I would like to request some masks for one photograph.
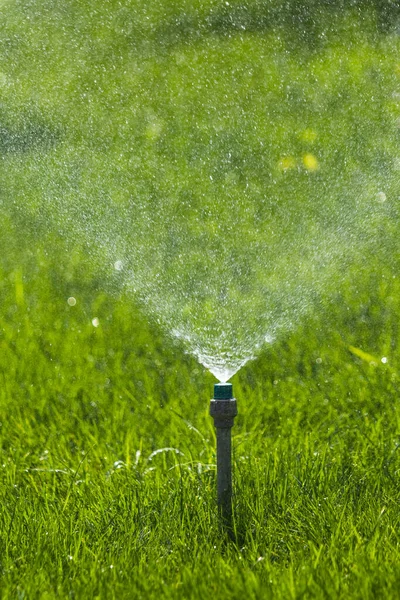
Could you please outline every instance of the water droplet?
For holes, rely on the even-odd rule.
[[[75,306],[77,302],[75,298],[73,297],[69,297],[67,300],[68,305],[71,306]]]
[[[385,202],[387,198],[385,193],[382,191],[380,191],[377,195],[376,199],[379,203],[383,203]]]

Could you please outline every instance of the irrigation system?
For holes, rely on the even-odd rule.
[[[233,395],[232,383],[219,383],[214,385],[214,397],[210,403],[210,414],[213,418],[216,429],[217,447],[217,495],[218,507],[223,520],[227,525],[231,525],[232,509],[232,486],[231,431],[234,423],[234,419],[237,414],[237,403]]]

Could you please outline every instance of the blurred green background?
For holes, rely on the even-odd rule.
[[[4,216],[15,224],[19,244],[41,248],[49,255],[57,254],[61,263],[81,255],[87,277],[102,287],[129,290],[145,315],[179,337],[184,347],[210,367],[213,356],[236,367],[267,340],[293,328],[304,313],[327,301],[339,289],[347,286],[364,262],[377,261],[369,270],[391,269],[397,257],[398,185],[398,7],[396,3],[262,2],[213,2],[105,3],[6,3],[2,10],[2,205]]]

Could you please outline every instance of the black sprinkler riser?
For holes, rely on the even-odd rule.
[[[233,395],[232,383],[220,383],[214,385],[214,397],[210,402],[210,414],[213,418],[216,429],[217,447],[217,494],[219,510],[224,522],[229,528],[231,527],[232,505],[232,474],[231,451],[231,429],[234,423],[234,419],[237,414],[237,403]]]

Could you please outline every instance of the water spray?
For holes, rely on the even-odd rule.
[[[237,414],[237,404],[236,400],[233,396],[232,384],[228,383],[220,383],[214,385],[214,397],[210,403],[210,414],[213,418],[216,429],[217,445],[217,495],[218,507],[223,520],[228,526],[231,524],[232,508],[232,471],[231,448],[231,430],[234,423],[234,419]]]

